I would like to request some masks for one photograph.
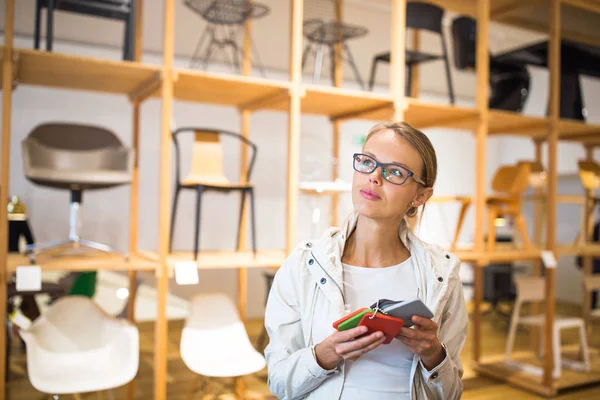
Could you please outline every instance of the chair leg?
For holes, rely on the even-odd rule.
[[[489,207],[488,212],[488,228],[487,247],[487,251],[492,252],[495,250],[496,233],[495,230],[495,220],[498,215],[497,209],[493,207]]]
[[[560,331],[555,323],[553,326],[553,335],[554,333],[553,342],[553,355],[554,365],[553,378],[557,380],[560,376],[562,371],[561,358]]]
[[[585,325],[583,322],[579,329],[580,337],[580,343],[584,368],[587,371],[591,370],[590,369],[589,346],[588,348],[587,334],[585,329]]]
[[[466,201],[463,201],[461,207],[456,228],[454,237],[451,246],[451,251],[455,251],[464,222],[465,217],[467,212],[470,205],[470,202]]]
[[[509,330],[509,334],[506,342],[505,353],[505,359],[507,362],[510,358],[514,344],[520,312],[521,302],[517,301],[511,318]]]
[[[236,245],[236,249],[239,250],[240,248],[241,229],[242,227],[244,210],[245,202],[247,191],[242,189],[241,194],[241,201],[239,218],[238,229],[237,240]]]
[[[321,71],[323,62],[323,45],[319,43],[316,47],[317,47],[316,53],[315,60],[313,75],[313,83],[318,83],[320,80]]]
[[[53,18],[54,6],[55,0],[48,0],[47,15],[46,14],[47,19],[46,34],[46,51],[52,51],[53,43]]]
[[[302,59],[302,63],[301,70],[304,71],[305,66],[308,56],[309,53],[312,47],[313,46],[309,43],[308,43],[305,48],[303,52]]]
[[[455,99],[452,80],[451,72],[448,54],[445,36],[442,31],[441,35],[442,49],[444,60],[445,69],[447,81],[450,104],[455,104]]]
[[[368,86],[369,91],[372,91],[374,86],[375,78],[376,74],[376,70],[378,62],[378,61],[377,57],[374,57],[372,63],[370,74],[369,83],[369,88]]]
[[[193,68],[195,64],[195,62],[199,53],[207,33],[209,30],[210,26],[207,26],[203,31],[196,45],[195,49],[191,58],[189,68]]]
[[[256,256],[257,249],[256,240],[256,234],[255,213],[255,203],[254,192],[253,188],[250,188],[249,192],[250,198],[250,214],[251,220],[252,242],[252,247],[254,255]]]
[[[528,250],[531,248],[531,244],[529,238],[527,230],[527,225],[524,217],[523,214],[518,214],[516,218],[516,220],[518,227],[519,233],[521,237],[522,242],[524,250]]]
[[[34,49],[39,50],[40,40],[41,17],[41,3],[40,5],[41,0],[36,0],[35,26],[34,27]]]
[[[193,400],[198,389],[198,385],[202,379],[202,375],[198,375],[193,379],[192,384],[190,391],[188,395],[188,400]]]
[[[364,90],[365,89],[364,84],[361,77],[352,55],[346,43],[344,41],[343,45],[347,55],[349,63],[354,72],[356,79],[358,82],[362,90]]]
[[[175,190],[172,207],[171,219],[170,224],[169,249],[170,254],[172,251],[173,240],[174,234],[175,220],[176,220],[178,201],[179,197],[180,187],[179,185],[176,185]]]
[[[237,399],[244,399],[245,386],[245,382],[244,382],[242,377],[236,377],[234,382],[235,386],[235,394]]]
[[[200,233],[201,211],[201,200],[203,192],[203,187],[198,185],[197,189],[197,193],[196,216],[195,226],[194,247],[194,259],[197,260],[199,249]]]

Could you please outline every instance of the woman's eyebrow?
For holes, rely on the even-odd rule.
[[[406,165],[400,162],[395,161],[391,161],[391,162],[387,164],[393,164],[401,166],[406,168],[408,169],[410,168]],[[366,154],[374,158],[379,161],[379,160],[373,153],[366,151],[363,153]]]

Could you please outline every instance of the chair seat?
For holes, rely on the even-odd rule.
[[[555,326],[560,329],[564,328],[573,327],[577,327],[581,326],[584,322],[582,318],[576,317],[571,317],[556,315],[555,320]],[[545,315],[535,315],[533,316],[524,316],[519,318],[519,324],[542,326],[545,321]]]
[[[409,50],[406,50],[405,61],[406,64],[409,65],[417,64],[435,60],[438,60],[444,58],[440,55],[427,53]],[[386,62],[390,63],[391,59],[391,52],[385,52],[387,53],[382,53],[376,56],[376,61]]]
[[[323,22],[315,29],[309,32],[306,32],[305,37],[309,40],[318,43],[331,45],[343,42],[347,40],[354,39],[365,35],[369,32],[367,29],[359,26],[331,21],[329,22]]]
[[[490,196],[486,198],[486,204],[490,205],[511,204],[515,204],[520,202],[516,199],[511,197],[499,196]]]
[[[129,16],[131,9],[131,0],[61,0],[55,2],[54,9],[75,13],[83,14],[112,19],[126,20]],[[42,3],[42,7],[48,7],[48,0],[44,0]]]
[[[226,178],[222,176],[209,177],[205,176],[189,176],[183,180],[181,185],[184,187],[191,187],[204,186],[208,188],[231,189],[236,189],[249,188],[253,187],[253,183],[235,182],[231,182]]]
[[[55,169],[32,167],[28,172],[27,178],[41,185],[61,188],[70,187],[74,185],[80,185],[87,188],[102,187],[107,187],[127,184],[131,182],[131,177],[129,173],[121,171],[111,170],[93,170]]]

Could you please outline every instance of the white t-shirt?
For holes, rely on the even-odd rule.
[[[382,344],[375,349],[363,355],[356,361],[347,360],[345,363],[346,375],[341,400],[369,399],[388,400],[410,400],[410,371],[414,354],[399,340],[395,339],[389,344]],[[369,307],[379,299],[404,300],[417,297],[417,287],[411,257],[400,264],[383,268],[370,268],[351,266],[343,263],[345,297],[347,311],[351,312],[362,307]]]

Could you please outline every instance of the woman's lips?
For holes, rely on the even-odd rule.
[[[378,195],[373,191],[366,189],[364,189],[360,191],[361,196],[364,198],[368,200],[376,200],[380,199],[380,196]]]

